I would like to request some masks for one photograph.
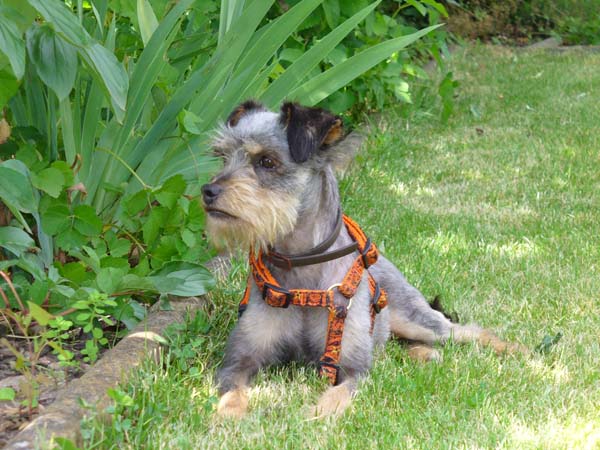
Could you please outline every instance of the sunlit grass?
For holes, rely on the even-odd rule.
[[[448,310],[456,312],[461,320],[478,322],[534,350],[547,335],[563,334],[562,339],[542,354],[535,352],[530,358],[497,356],[485,348],[449,345],[441,349],[444,359],[441,364],[421,365],[408,359],[404,348],[392,341],[378,356],[370,376],[363,381],[350,412],[336,421],[307,420],[307,407],[315,402],[324,385],[310,368],[299,366],[271,369],[260,373],[251,391],[250,414],[240,422],[221,421],[214,416],[214,371],[222,355],[224,341],[236,318],[236,306],[244,281],[243,267],[214,294],[206,314],[211,326],[191,355],[197,355],[191,368],[174,359],[163,367],[147,366],[125,390],[134,396],[134,407],[127,407],[110,428],[96,425],[94,441],[100,448],[412,448],[427,449],[450,448],[598,448],[600,444],[600,234],[600,128],[597,121],[600,116],[600,55],[581,53],[536,53],[492,47],[474,47],[458,53],[452,67],[461,84],[453,118],[445,126],[437,120],[435,105],[412,113],[386,113],[382,123],[371,124],[367,146],[341,184],[346,212],[357,219],[385,252],[429,299],[440,294]],[[127,432],[117,431],[123,420],[133,420]],[[196,337],[189,336],[180,347]]]

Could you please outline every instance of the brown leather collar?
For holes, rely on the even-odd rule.
[[[296,255],[289,255],[280,253],[270,249],[266,257],[274,266],[288,270],[294,267],[313,265],[337,259],[350,254],[358,249],[357,243],[355,242],[339,249],[328,252],[326,252],[334,243],[337,239],[342,228],[343,222],[341,208],[338,211],[336,224],[334,230],[328,238],[318,245],[304,253]]]

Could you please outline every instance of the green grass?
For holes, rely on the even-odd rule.
[[[475,47],[456,54],[453,71],[460,82],[454,115],[445,126],[438,121],[435,107],[410,114],[386,113],[381,124],[372,125],[367,148],[341,184],[346,212],[358,220],[389,257],[428,298],[440,293],[448,310],[457,312],[463,322],[475,321],[533,349],[548,335],[564,334],[561,340],[546,353],[528,357],[496,357],[491,351],[473,346],[445,346],[442,364],[421,365],[406,358],[405,349],[393,341],[379,354],[369,377],[362,382],[351,409],[338,420],[307,420],[306,411],[326,386],[311,370],[300,366],[271,369],[260,374],[250,393],[250,414],[240,422],[220,421],[213,413],[216,396],[214,377],[228,331],[233,326],[244,277],[243,264],[237,264],[231,279],[215,292],[206,313],[190,324],[187,334],[174,338],[176,355],[160,367],[147,365],[123,391],[134,397],[130,406],[123,399],[111,426],[86,425],[87,447],[179,449],[196,448],[511,448],[597,448],[600,444],[600,307],[598,296],[600,289],[600,158],[599,54],[577,53],[535,53],[492,47]]]

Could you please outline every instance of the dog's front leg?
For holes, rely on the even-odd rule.
[[[336,386],[329,387],[320,397],[316,405],[311,409],[310,414],[313,417],[317,418],[333,416],[339,416],[350,406],[353,394],[355,393],[357,385],[357,379],[354,377],[349,377]]]
[[[248,404],[248,397],[246,392],[251,379],[256,373],[260,367],[260,362],[251,356],[237,355],[228,352],[231,350],[235,351],[235,349],[228,349],[226,356],[225,364],[219,371],[217,375],[219,387],[219,393],[221,397],[217,408],[217,412],[220,416],[227,417],[240,418],[244,416],[247,410]]]
[[[229,338],[223,363],[217,374],[217,380],[221,397],[216,411],[220,416],[240,418],[246,413],[248,405],[248,398],[246,392],[252,379],[259,369],[280,361],[282,350],[287,342],[294,342],[294,336],[299,334],[299,321],[295,310],[274,308],[265,304],[259,295],[252,297],[247,309],[241,317]]]

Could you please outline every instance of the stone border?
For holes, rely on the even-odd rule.
[[[94,411],[102,411],[111,403],[106,391],[127,380],[135,368],[139,366],[149,356],[157,358],[161,349],[160,338],[168,325],[184,321],[187,313],[199,309],[205,303],[202,298],[191,297],[171,302],[173,309],[169,311],[151,310],[148,317],[114,347],[106,352],[90,369],[79,378],[71,381],[57,394],[57,399],[7,443],[5,450],[19,450],[45,448],[49,446],[53,438],[60,437],[70,439],[78,445],[81,445],[80,420],[90,412],[81,407],[79,399],[92,406]]]

